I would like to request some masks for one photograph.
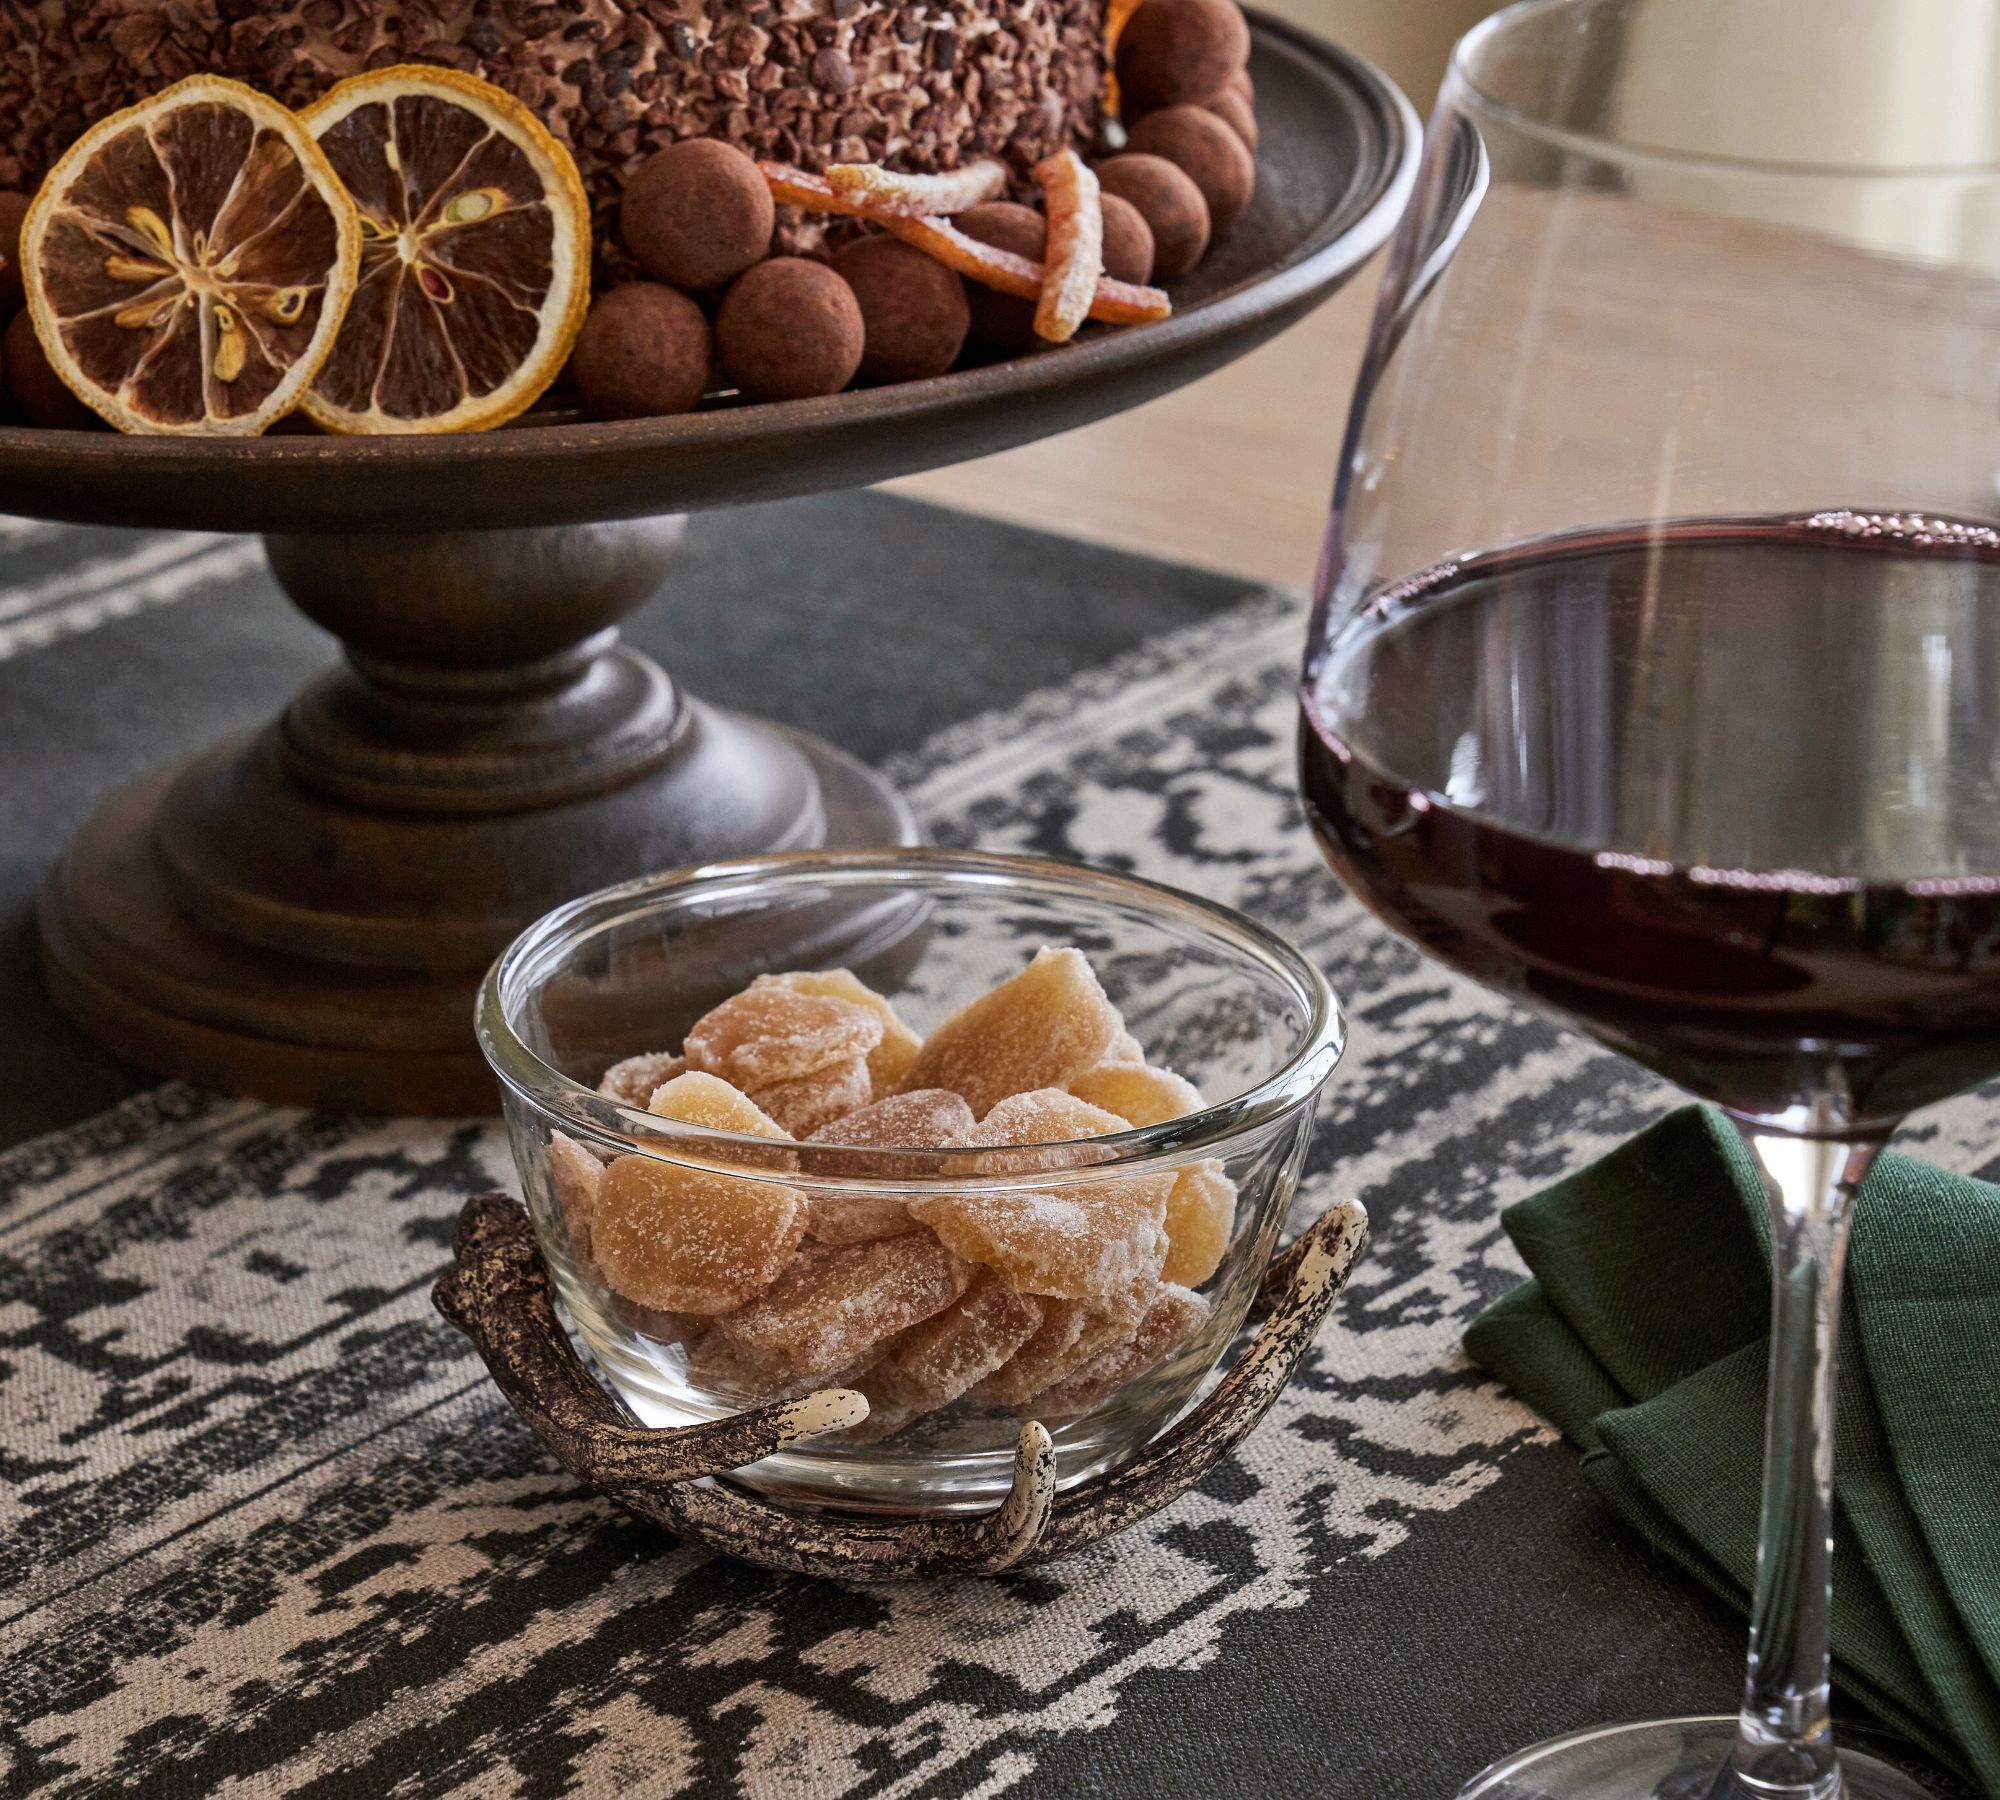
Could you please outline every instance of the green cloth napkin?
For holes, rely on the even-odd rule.
[[[1769,1303],[1768,1211],[1754,1161],[1734,1128],[1710,1109],[1684,1107],[1596,1164],[1504,1212],[1503,1224],[1534,1276],[1487,1309],[1467,1333],[1467,1350],[1582,1449],[1586,1475],[1621,1517],[1702,1585],[1747,1614],[1755,1563]],[[1879,1157],[1858,1199],[1843,1316],[1837,1433],[1834,1653],[1838,1681],[1893,1726],[2000,1797],[2000,1188],[1891,1154]]]

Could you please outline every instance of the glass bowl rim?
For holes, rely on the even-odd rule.
[[[529,925],[490,966],[478,993],[475,1024],[481,1050],[504,1090],[602,1144],[688,1166],[729,1169],[803,1189],[859,1193],[1038,1189],[1154,1169],[1178,1168],[1263,1131],[1313,1103],[1345,1052],[1346,1027],[1340,1001],[1319,967],[1283,937],[1231,907],[1140,877],[1055,859],[1016,853],[919,848],[788,852],[726,860],[639,878],[572,899]],[[507,1019],[507,1001],[540,960],[569,944],[587,918],[593,930],[697,897],[737,896],[815,886],[861,888],[886,883],[920,893],[928,887],[1025,888],[1058,897],[1113,899],[1217,939],[1290,985],[1306,1016],[1285,1061],[1246,1090],[1181,1118],[1116,1134],[1030,1148],[1050,1151],[1089,1150],[1084,1160],[1061,1168],[999,1171],[990,1166],[995,1147],[946,1150],[883,1150],[814,1144],[810,1171],[771,1168],[772,1139],[687,1125],[614,1102],[557,1070],[530,1050]]]
[[[1630,0],[1516,0],[1475,23],[1452,48],[1441,105],[1460,93],[1480,111],[1525,136],[1608,164],[1663,165],[1730,170],[1806,180],[1986,180],[2000,177],[2000,162],[1991,159],[1936,163],[1861,162],[1852,164],[1693,151],[1561,125],[1491,91],[1480,79],[1474,64],[1489,44],[1532,20],[1564,11],[1584,12],[1625,4]]]

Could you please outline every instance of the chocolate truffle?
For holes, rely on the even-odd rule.
[[[1100,193],[1103,221],[1103,261],[1105,274],[1112,279],[1143,285],[1151,281],[1155,256],[1155,248],[1151,230],[1144,217],[1134,205],[1117,194]]]
[[[587,408],[600,418],[619,419],[677,414],[695,409],[708,383],[712,361],[712,335],[707,319],[697,304],[670,286],[637,281],[612,288],[594,302],[573,349],[570,368]]]
[[[1196,264],[1209,246],[1210,226],[1207,203],[1193,180],[1172,162],[1153,154],[1125,153],[1095,165],[1103,191],[1127,200],[1142,214],[1152,233],[1155,247],[1153,279],[1170,281],[1184,274]]]
[[[724,298],[715,325],[722,361],[736,384],[751,400],[770,401],[829,395],[842,390],[857,372],[866,342],[862,311],[851,288],[831,267],[805,258],[780,257],[758,264],[739,277]]]
[[[77,430],[97,428],[102,420],[71,392],[51,366],[35,334],[30,316],[25,310],[15,316],[0,343],[0,366],[4,366],[5,383],[19,411],[30,423],[43,428]]]
[[[984,243],[1042,263],[1046,250],[1046,219],[1033,208],[1014,202],[997,201],[980,204],[954,216],[953,222],[962,232]],[[1034,349],[1041,341],[1034,332],[1035,302],[969,282],[968,295],[972,333],[983,342],[1008,354]]]
[[[920,379],[945,373],[956,360],[968,333],[970,316],[964,281],[953,271],[920,250],[886,235],[859,238],[834,255],[833,268],[853,291],[864,321],[865,343],[860,372],[867,379],[890,382]]]
[[[1237,89],[1225,89],[1223,93],[1204,103],[1205,108],[1230,127],[1254,157],[1259,146],[1260,136],[1252,100]]]
[[[1231,0],[1144,0],[1121,32],[1115,54],[1115,67],[1121,93],[1132,110],[1141,112],[1179,103],[1200,103],[1222,92],[1233,73],[1247,64],[1250,50],[1249,28],[1239,7]]]
[[[1216,114],[1198,105],[1176,105],[1149,113],[1129,132],[1129,152],[1163,157],[1186,173],[1200,190],[1207,205],[1212,232],[1227,231],[1247,206],[1255,185],[1255,159],[1235,132]]]
[[[620,207],[620,231],[626,246],[648,274],[682,288],[696,290],[722,287],[769,254],[776,213],[767,181],[751,157],[729,144],[709,139],[689,139],[660,150],[640,165],[625,188]]]
[[[22,225],[30,204],[28,198],[17,193],[0,192],[0,320],[4,320],[24,303],[24,292],[19,260],[19,244]]]

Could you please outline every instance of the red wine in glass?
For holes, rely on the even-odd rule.
[[[2000,532],[1954,519],[1836,511],[1803,517],[1702,519],[1573,533],[1454,560],[1381,589],[1313,648],[1304,682],[1301,770],[1308,815],[1330,862],[1351,890],[1397,930],[1476,979],[1575,1022],[1686,1088],[1753,1120],[1780,1123],[1812,1103],[1839,1116],[1835,1135],[1875,1135],[1908,1112],[2000,1073],[2000,712],[1989,704],[2000,670],[1967,646],[2000,650]]]

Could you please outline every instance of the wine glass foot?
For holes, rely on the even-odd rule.
[[[1736,1739],[1737,1719],[1732,1715],[1657,1721],[1596,1728],[1545,1742],[1495,1763],[1462,1789],[1458,1800],[1758,1800],[1764,1790],[1737,1785],[1716,1785]],[[1929,1788],[1872,1755],[1846,1747],[1841,1754],[1843,1789],[1837,1800],[1940,1800],[1943,1790]],[[1770,1800],[1793,1800],[1788,1793]]]

